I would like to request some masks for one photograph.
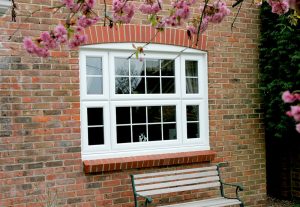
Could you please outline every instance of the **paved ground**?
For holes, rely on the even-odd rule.
[[[267,207],[300,207],[300,203],[297,204],[291,201],[283,200],[281,200],[269,197],[267,201]]]

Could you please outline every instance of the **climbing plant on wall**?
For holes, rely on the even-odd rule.
[[[289,90],[293,91],[300,88],[300,52],[299,48],[300,42],[300,30],[299,26],[293,26],[290,22],[288,15],[283,15],[279,16],[271,12],[269,5],[264,3],[261,10],[261,28],[260,51],[260,61],[261,83],[262,94],[264,101],[266,132],[267,136],[282,138],[288,136],[300,136],[300,135],[296,133],[294,120],[287,116],[286,116],[285,112],[289,110],[289,105],[284,103],[283,102],[280,95],[283,91]]]

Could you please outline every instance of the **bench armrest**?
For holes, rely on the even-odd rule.
[[[243,191],[244,190],[243,186],[239,184],[234,184],[226,183],[222,182],[223,186],[224,185],[235,187],[238,189],[236,190]]]
[[[239,184],[235,184],[225,183],[223,181],[219,181],[221,182],[221,193],[223,197],[231,199],[236,199],[241,200],[239,196],[239,191],[243,191],[244,190],[243,186]],[[235,187],[236,189],[236,197],[234,198],[229,197],[225,196],[224,190],[223,187],[224,185],[231,186],[231,187]]]
[[[145,199],[145,207],[146,207],[154,200],[151,197],[145,196],[137,193],[136,191],[134,179],[134,175],[130,175],[132,183],[133,193],[134,195],[134,199],[135,207],[138,207],[138,204],[137,197],[141,197]]]
[[[217,169],[220,180],[221,186],[220,185],[221,196],[225,198],[232,199],[237,199],[241,201],[242,202],[242,206],[244,205],[242,200],[240,199],[239,195],[239,191],[243,191],[244,189],[242,185],[238,184],[232,184],[223,182],[221,178],[220,172],[220,168],[225,167],[226,167],[230,164],[228,162],[225,162],[217,164]],[[230,186],[232,187],[236,187],[236,197],[234,198],[229,197],[225,196],[224,189],[224,185]]]
[[[146,205],[150,203],[154,200],[150,197],[141,195],[137,193],[136,192],[137,197],[141,197],[145,198],[145,205],[148,206]]]

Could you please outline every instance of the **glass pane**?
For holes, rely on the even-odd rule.
[[[159,106],[151,106],[147,107],[148,109],[148,122],[151,123],[157,122],[161,122],[161,107]]]
[[[174,75],[175,64],[174,60],[161,60],[161,75],[164,76],[174,76],[175,74]]]
[[[196,123],[187,123],[187,138],[199,138],[199,124],[198,122]]]
[[[86,57],[86,69],[87,75],[102,75],[102,58],[100,57]]]
[[[173,78],[162,78],[162,93],[175,93],[175,79]]]
[[[163,122],[175,122],[176,120],[176,106],[163,106]]]
[[[95,125],[103,125],[103,109],[101,108],[88,108],[87,110],[88,126]]]
[[[117,126],[117,143],[131,143],[131,127],[129,126]]]
[[[131,59],[130,64],[131,64],[130,67],[130,74],[133,76],[143,76],[145,75],[145,71],[144,62],[136,59]]]
[[[160,60],[146,60],[146,75],[149,76],[160,76]]]
[[[121,77],[123,78],[116,78],[115,81],[115,93],[118,94],[129,94],[130,90],[129,92],[129,78],[125,77]]]
[[[103,89],[102,84],[103,86],[103,81],[102,77],[87,77],[87,94],[103,94]]]
[[[116,120],[117,124],[130,124],[130,107],[117,107],[116,110]]]
[[[138,77],[134,77],[132,78],[131,79],[131,93],[134,94],[145,94],[145,78]]]
[[[132,127],[133,129],[133,142],[147,142],[148,138],[147,137],[146,129],[146,125],[136,125]]]
[[[148,132],[149,136],[147,137],[149,137],[149,141],[155,141],[162,140],[161,124],[156,124],[152,125],[148,125]]]
[[[146,107],[132,107],[132,123],[146,123]]]
[[[190,106],[186,106],[187,120],[188,121],[199,121],[199,106],[197,105],[188,105]]]
[[[193,93],[198,93],[198,78],[186,78],[186,93],[190,94]]]
[[[196,61],[186,61],[186,76],[191,77],[198,77],[198,62]]]
[[[122,75],[127,76],[129,73],[129,60],[126,58],[115,58],[115,74],[118,75]]]
[[[147,78],[147,93],[150,94],[156,93],[160,93],[160,78]]]
[[[163,132],[164,140],[172,140],[177,139],[176,126],[176,124],[163,124]]]
[[[103,127],[89,127],[88,130],[88,145],[100,145],[104,144],[104,132]]]

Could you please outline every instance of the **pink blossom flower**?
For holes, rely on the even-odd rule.
[[[160,5],[162,5],[162,1],[160,0],[155,1],[157,2],[152,2],[146,1],[140,5],[139,9],[142,13],[147,14],[154,14],[158,13],[161,9]]]
[[[30,38],[26,37],[25,39],[24,37],[23,43],[24,47],[28,53],[38,55],[36,56],[43,57],[48,57],[49,55],[49,50],[46,48],[41,48],[39,47],[35,44],[34,43]]]
[[[287,111],[286,114],[287,116],[292,117],[293,116],[291,112],[292,111]]]
[[[281,0],[283,1],[270,1],[268,2],[272,8],[272,12],[277,14],[280,15],[287,13],[289,10],[289,3],[285,0]]]
[[[74,0],[62,0],[62,3],[65,4],[68,9],[72,9],[74,6],[75,5]]]
[[[87,39],[87,36],[85,35],[79,34],[75,34],[73,38],[69,41],[69,47],[71,48],[75,48],[85,43],[86,43]]]
[[[297,97],[293,94],[288,91],[285,91],[282,95],[282,100],[286,103],[294,103],[292,102],[296,101]]]
[[[215,13],[210,19],[211,22],[214,23],[218,23],[222,22],[222,21],[224,17],[225,16],[221,13]]]
[[[202,19],[202,22],[200,28],[200,32],[201,34],[205,32],[207,30],[208,26],[209,19],[210,18],[206,17]]]
[[[88,27],[95,24],[99,21],[100,18],[98,17],[88,18],[87,16],[83,15],[84,16],[80,16],[77,21],[77,25],[84,28]]]
[[[24,47],[28,53],[35,53],[36,47],[36,46],[30,38],[26,37],[25,39],[24,37],[23,43]]]
[[[54,30],[54,34],[56,38],[59,43],[65,43],[67,40],[67,32],[66,28],[62,25],[57,25],[59,26],[56,26]]]
[[[195,26],[190,25],[187,27],[187,31],[188,31],[192,34],[197,34],[197,30]]]
[[[94,0],[87,0],[86,3],[86,4],[91,10],[95,5],[96,1]]]
[[[296,124],[296,130],[299,134],[300,132],[300,123]]]
[[[40,36],[41,42],[41,43],[45,48],[49,49],[53,49],[57,47],[58,45],[58,44],[54,38],[54,37],[51,36],[49,32],[42,32]]]
[[[134,14],[135,6],[130,2],[123,0],[113,0],[112,8],[113,12],[113,18],[114,22],[125,23],[130,23],[131,20]]]
[[[294,117],[295,121],[299,122],[300,120],[300,105],[295,105],[297,106],[291,106],[291,115]]]

